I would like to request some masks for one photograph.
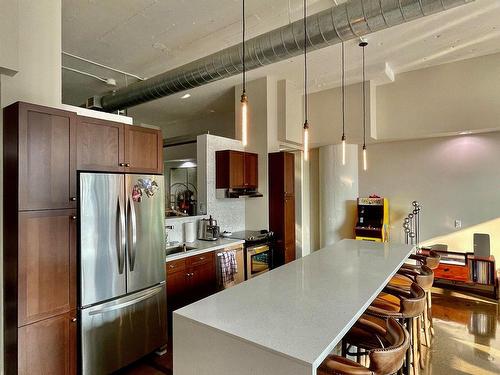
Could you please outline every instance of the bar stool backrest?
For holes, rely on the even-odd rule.
[[[393,318],[388,318],[386,324],[386,331],[385,340],[390,343],[390,346],[378,349],[372,349],[369,354],[370,362],[370,370],[376,375],[387,375],[396,373],[402,367],[406,352],[410,342],[408,333],[404,327]]]

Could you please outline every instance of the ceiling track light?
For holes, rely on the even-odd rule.
[[[307,0],[304,0],[304,16],[303,20],[304,28],[304,108],[305,120],[303,126],[303,138],[304,156],[304,160],[308,162],[309,156],[309,134],[308,111],[308,102],[307,79],[307,75],[308,71],[307,66],[307,41],[308,37],[307,28]]]
[[[362,101],[363,123],[363,149],[362,147],[363,153],[363,170],[366,171],[367,169],[367,161],[366,138],[366,89],[365,66],[365,48],[368,44],[365,40],[358,44],[362,49],[362,84],[363,96]]]
[[[242,37],[243,41],[242,46],[242,78],[243,82],[242,84],[241,107],[241,137],[243,146],[246,147],[248,143],[248,97],[246,93],[246,45],[245,41],[246,33],[245,8],[245,0],[242,0]]]
[[[345,124],[345,54],[344,41],[341,44],[341,68],[342,72],[341,80],[342,78],[341,89],[342,93],[341,94],[342,120],[342,139],[341,137],[342,145],[342,165],[346,165],[346,147]]]

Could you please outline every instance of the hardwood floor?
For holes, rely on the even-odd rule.
[[[436,289],[436,293],[433,293],[433,310],[435,330],[436,334],[430,350],[422,348],[425,367],[421,372],[422,375],[489,375],[500,374],[500,318],[498,302],[470,297],[462,294],[452,293]],[[120,374],[133,375],[172,375],[172,350],[169,345],[167,354],[160,357],[153,355],[147,357],[121,371]]]

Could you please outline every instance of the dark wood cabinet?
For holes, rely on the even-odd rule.
[[[232,150],[216,151],[216,189],[258,189],[258,154]]]
[[[129,125],[110,121],[79,116],[77,130],[77,168],[80,170],[110,172],[123,172],[153,174],[163,174],[163,140],[161,130]]]
[[[71,321],[75,316],[76,302],[76,140],[77,115],[73,113],[47,107],[18,102],[3,109],[4,123],[4,255],[4,361],[6,374],[42,374],[76,374],[76,322]]]
[[[172,326],[172,312],[177,309],[199,300],[213,294],[216,290],[217,285],[215,263],[215,256],[213,252],[203,254],[177,260],[166,263],[167,283],[167,304],[170,334]]]
[[[12,162],[11,168],[17,165],[18,171],[18,181],[10,181],[10,183],[19,183],[19,210],[63,209],[76,207],[76,182],[74,177],[76,169],[75,156],[76,114],[56,109],[19,102],[6,108],[4,114],[6,133],[10,142],[19,148],[12,155],[8,147],[6,154],[7,162]]]
[[[154,129],[136,126],[128,126],[124,125],[124,156],[126,171],[134,173],[142,173],[163,174],[163,140],[161,130]]]
[[[252,153],[245,153],[244,164],[245,176],[244,183],[246,188],[258,189],[258,154]]]
[[[74,312],[69,312],[19,328],[19,369],[18,374],[22,375],[43,374],[76,375],[76,360],[77,352],[76,343],[77,329],[76,316]]]
[[[122,172],[125,170],[124,154],[124,124],[81,116],[79,115],[77,129],[77,166],[78,170],[93,171]]]
[[[276,241],[275,256],[275,265],[278,266],[292,261],[296,259],[295,212],[295,162],[293,154],[285,152],[269,153],[269,222],[270,230],[274,232]]]
[[[23,212],[19,214],[19,220],[18,295],[18,325],[21,326],[75,309],[76,303],[76,210],[46,210]]]

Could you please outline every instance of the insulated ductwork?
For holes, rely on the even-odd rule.
[[[318,49],[362,36],[474,1],[472,0],[350,0],[345,3],[330,8],[308,17],[307,27],[308,49]],[[101,105],[104,111],[114,111],[130,107],[196,87],[241,73],[242,69],[242,44],[238,44],[151,78],[133,84],[101,98]],[[250,70],[294,57],[302,53],[304,46],[304,33],[303,20],[299,20],[246,41],[246,68]]]

